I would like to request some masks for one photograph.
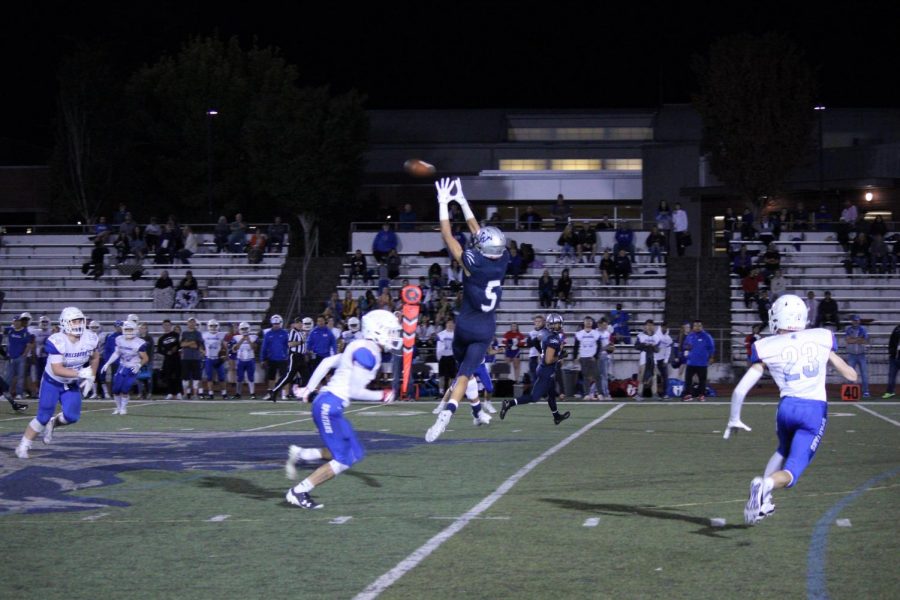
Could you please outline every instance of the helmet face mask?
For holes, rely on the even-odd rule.
[[[238,329],[240,334],[245,335],[249,334],[250,330],[250,328],[249,324],[245,322],[241,322]]]
[[[388,311],[379,309],[371,311],[362,317],[362,329],[364,338],[373,341],[379,345],[385,350],[395,354],[401,354],[403,347],[403,342],[400,324],[395,316]]]
[[[304,317],[301,322],[301,327],[302,331],[308,332],[312,330],[314,325],[313,320],[309,317]]]
[[[562,331],[563,327],[563,320],[562,316],[556,313],[551,313],[547,315],[545,321],[549,330],[553,331],[558,332]]]
[[[806,328],[808,316],[808,310],[804,301],[796,295],[787,294],[779,296],[773,304],[769,312],[769,327],[772,333],[777,333],[780,331],[800,331]]]
[[[123,336],[127,339],[133,339],[137,334],[137,327],[136,323],[130,320],[126,320],[122,326],[122,332]]]
[[[474,245],[479,252],[487,258],[496,259],[501,257],[506,248],[506,237],[498,228],[491,226],[481,228],[475,236],[473,236]]]
[[[60,329],[66,334],[76,336],[80,336],[84,333],[86,321],[82,311],[75,307],[65,307],[61,313],[59,320]]]
[[[89,328],[92,332],[97,333],[99,333],[101,329],[101,326],[99,322],[95,320],[91,320],[89,324]]]
[[[214,319],[210,319],[207,323],[207,328],[209,332],[213,333],[217,333],[219,329],[219,322]]]
[[[359,319],[355,317],[352,317],[347,320],[348,330],[352,332],[357,332],[360,328],[360,323]]]

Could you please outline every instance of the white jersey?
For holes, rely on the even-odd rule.
[[[352,400],[353,390],[364,389],[376,376],[380,372],[382,350],[380,346],[373,341],[362,339],[351,342],[343,351],[333,374],[327,385],[321,391],[328,392],[342,399],[345,406]],[[373,393],[380,396],[378,392]]]
[[[611,328],[607,327],[607,329],[596,329],[598,336],[598,344],[600,350],[605,350],[609,345],[611,341],[612,336],[614,332]]]
[[[215,333],[207,331],[202,333],[202,337],[205,348],[205,354],[206,358],[213,359],[218,358],[221,352],[226,334],[225,332],[221,331]]]
[[[349,330],[345,331],[341,332],[340,338],[345,347],[353,341],[363,339],[363,335],[361,329],[354,332]]]
[[[586,330],[582,329],[575,333],[575,337],[579,343],[579,349],[578,358],[593,358],[596,356],[598,349],[598,343],[600,339],[600,335],[597,329]]]
[[[232,338],[234,350],[237,360],[242,361],[250,361],[256,359],[256,353],[254,349],[258,339],[256,335],[252,334],[248,334],[245,336],[242,334],[237,334]],[[246,337],[247,343],[243,343]]]
[[[453,343],[454,333],[445,329],[437,334],[436,357],[439,359],[448,356],[453,356]]]
[[[540,344],[535,344],[535,340],[541,341],[547,333],[547,328],[542,328],[538,330],[536,329],[528,333],[529,342],[532,344],[529,350],[529,358],[533,357],[537,357],[541,355]]]
[[[659,328],[657,332],[658,339],[657,344],[658,351],[654,355],[654,361],[663,361],[668,362],[670,358],[673,341],[670,335]]]
[[[87,365],[97,348],[98,342],[97,335],[86,329],[81,337],[72,342],[66,333],[58,332],[48,337],[45,343],[45,348],[48,358],[45,373],[48,377],[55,381],[66,384],[70,384],[77,381],[77,377],[70,378],[53,375],[51,364],[61,364],[65,367],[76,371]]]
[[[643,331],[637,334],[637,342],[644,345],[654,346],[654,347],[658,346],[659,337],[658,330],[652,334],[648,334]],[[647,353],[643,350],[639,356],[639,364],[642,365],[646,364]]]
[[[140,351],[147,352],[147,343],[141,338],[137,336],[128,340],[123,334],[115,339],[115,349],[119,356],[118,360],[120,367],[125,367],[129,368],[141,366],[141,362]]]
[[[39,327],[29,327],[28,330],[30,334],[34,336],[34,342],[35,356],[42,357],[46,355],[45,344],[46,341],[52,333],[52,329],[48,328],[46,330]]]
[[[762,362],[768,368],[773,379],[779,387],[781,397],[793,397],[802,399],[827,401],[825,386],[828,360],[831,352],[837,350],[836,339],[831,331],[820,328],[768,336],[757,341],[752,345],[750,363]]]

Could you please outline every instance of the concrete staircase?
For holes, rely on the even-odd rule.
[[[729,262],[727,258],[721,257],[675,257],[669,256],[666,274],[666,320],[671,332],[676,332],[682,323],[698,318],[703,321],[704,327],[715,339],[718,351],[717,360],[720,356],[729,362],[731,358],[731,341],[729,333],[731,326],[731,308]]]
[[[344,257],[337,257],[318,257],[311,259],[308,267],[306,279],[307,288],[303,293],[301,300],[301,315],[315,318],[321,311],[341,282],[342,268]],[[295,284],[302,276],[303,257],[289,257],[285,263],[274,292],[271,308],[267,316],[267,320],[273,314],[280,314],[287,322],[296,315],[287,314]]]

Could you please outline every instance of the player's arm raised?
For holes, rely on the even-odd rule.
[[[832,351],[829,355],[829,361],[843,377],[851,382],[855,382],[857,379],[857,373],[855,369],[851,367],[838,355]]]
[[[454,182],[457,192],[450,198],[455,199],[462,211],[468,227],[472,235],[477,234],[480,230],[480,226],[464,195],[461,182],[459,178],[456,178]]]
[[[443,178],[435,183],[437,191],[437,197],[439,205],[439,215],[441,234],[450,254],[458,263],[462,264],[462,257],[463,249],[459,243],[453,236],[449,216],[449,205],[453,198],[451,191],[455,183],[448,178]]]
[[[748,431],[752,429],[741,421],[741,410],[743,402],[746,396],[763,375],[764,371],[764,365],[760,362],[756,362],[749,368],[733,391],[731,402],[731,411],[729,420],[724,433],[723,438],[728,440],[733,430],[736,432],[741,429]]]

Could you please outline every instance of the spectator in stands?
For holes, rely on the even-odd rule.
[[[283,248],[288,231],[287,225],[283,223],[280,216],[276,216],[273,223],[268,226],[267,231],[267,247],[266,251],[274,253],[281,253]]]
[[[392,231],[389,223],[384,223],[381,230],[376,235],[373,241],[372,252],[376,262],[382,262],[392,250],[397,250],[399,241],[396,233]]]
[[[560,248],[560,253],[558,261],[560,263],[570,262],[575,263],[575,247],[577,243],[572,224],[567,224],[562,231],[557,240],[557,244]]]
[[[247,255],[249,264],[259,264],[263,261],[266,249],[268,245],[268,238],[267,234],[259,232],[254,226],[250,228],[251,235],[246,247]]]
[[[388,275],[388,269],[386,261],[378,262],[378,270],[377,293],[380,296],[390,285],[390,279]]]
[[[889,273],[893,274],[896,266],[895,258],[880,234],[874,234],[869,248],[870,260],[870,272],[880,274]]]
[[[153,308],[157,310],[168,310],[172,308],[174,304],[175,295],[175,291],[173,283],[169,275],[167,270],[163,270],[155,282],[152,294],[153,302]]]
[[[418,219],[416,213],[414,212],[411,204],[408,203],[404,205],[403,210],[399,213],[398,218],[399,223],[398,228],[399,231],[413,231],[415,228],[415,223]]]
[[[764,283],[764,277],[759,273],[758,269],[753,268],[741,281],[741,285],[744,296],[745,307],[749,309],[758,302],[760,286]]]
[[[557,281],[555,288],[555,298],[553,304],[554,308],[558,308],[559,302],[563,302],[567,308],[574,304],[571,298],[572,281],[568,268],[562,270],[561,276]]]
[[[844,208],[841,213],[840,219],[836,227],[837,239],[844,249],[844,251],[849,251],[850,233],[856,230],[856,224],[858,217],[858,212],[856,207],[848,198],[844,204]]]
[[[174,308],[182,310],[190,310],[197,307],[201,299],[198,283],[193,276],[192,271],[189,270],[185,272],[185,276],[181,282],[177,285],[175,296],[176,295]]]
[[[897,325],[893,330],[889,339],[888,346],[888,377],[885,392],[882,397],[884,399],[892,399],[895,395],[897,374],[900,372],[900,325]]]
[[[126,204],[120,203],[117,211],[113,215],[112,223],[114,227],[117,227],[126,220],[126,218],[129,213],[127,209]]]
[[[789,212],[787,208],[782,208],[778,214],[778,221],[780,225],[781,231],[792,231],[790,216]]]
[[[792,223],[792,231],[805,231],[809,229],[809,213],[804,206],[804,202],[799,201],[796,208],[791,215]]]
[[[164,228],[156,251],[155,260],[156,264],[172,264],[179,246],[178,241],[178,237],[172,224],[168,222]]]
[[[598,231],[611,231],[615,229],[614,225],[609,222],[609,218],[607,215],[603,215],[601,219],[597,224],[596,227]]]
[[[453,310],[453,306],[449,298],[446,293],[441,291],[436,309],[435,320],[438,325],[443,325],[450,319],[454,319]]]
[[[389,288],[385,288],[382,292],[378,299],[377,304],[377,308],[385,310],[392,312],[394,311],[394,301],[390,293]]]
[[[601,279],[603,285],[609,285],[609,281],[615,270],[615,263],[609,250],[604,250],[602,259],[599,264],[599,268]]]
[[[650,253],[650,262],[663,262],[662,254],[665,244],[665,238],[662,233],[660,233],[657,226],[653,226],[650,233],[647,236],[645,243],[647,248]]]
[[[761,243],[767,246],[776,239],[775,230],[775,223],[773,215],[771,213],[763,216],[760,225],[760,229],[758,234],[758,238]]]
[[[831,231],[833,228],[833,217],[825,204],[821,204],[814,214],[814,218],[813,229],[820,231]]]
[[[228,238],[230,233],[230,229],[227,220],[225,216],[220,216],[217,223],[214,228],[213,241],[216,247],[216,252],[220,253],[226,250],[228,245]]]
[[[416,332],[416,343],[425,347],[433,347],[436,341],[437,329],[431,322],[430,318],[426,313],[420,316]]]
[[[687,213],[681,207],[680,203],[676,203],[672,217],[673,221],[673,230],[675,234],[676,246],[678,256],[683,256],[685,252],[686,247],[690,245],[692,242],[689,232],[689,225]]]
[[[673,213],[666,200],[661,200],[658,205],[655,217],[656,223],[659,230],[665,237],[665,248],[668,253],[670,243],[670,237],[673,226]]]
[[[762,338],[761,334],[762,326],[761,324],[753,324],[751,333],[746,336],[744,340],[745,348],[747,356],[748,364],[751,357],[752,351],[752,345],[757,341]]]
[[[739,251],[732,256],[732,272],[742,277],[743,277],[750,273],[753,269],[752,255],[747,249],[746,244],[741,244]]]
[[[388,272],[388,278],[392,280],[399,277],[402,263],[401,259],[395,248],[388,253],[386,261]]]
[[[133,219],[131,212],[126,212],[125,218],[123,222],[119,224],[118,232],[120,236],[124,235],[130,238],[134,236],[137,225]]]
[[[627,221],[621,221],[615,235],[615,242],[613,248],[613,253],[617,255],[619,251],[624,249],[629,255],[632,264],[635,262],[635,236]]]
[[[723,222],[723,236],[726,244],[730,243],[738,229],[738,219],[734,214],[733,207],[726,207]]]
[[[686,337],[683,343],[685,355],[686,368],[682,401],[691,401],[695,396],[701,402],[705,402],[705,397],[708,365],[714,361],[715,343],[711,336],[703,330],[702,322],[698,319],[693,321],[691,333]],[[699,381],[695,388],[693,382],[695,375]]]
[[[185,225],[183,231],[184,247],[180,249],[176,252],[176,256],[181,262],[181,263],[186,265],[190,264],[189,258],[195,254],[199,247],[199,239],[193,232],[190,226]]]
[[[95,279],[102,277],[105,271],[104,264],[104,258],[106,254],[109,254],[109,250],[105,246],[102,240],[95,240],[91,255],[91,262],[84,265],[88,268],[87,269],[83,269],[89,277],[93,277]]]
[[[522,349],[526,347],[527,337],[519,331],[519,327],[517,323],[512,323],[509,330],[503,336],[503,343],[505,350],[505,356],[511,367],[512,380],[515,382],[519,381],[519,377],[521,374],[520,365]]]
[[[768,279],[781,267],[781,255],[775,243],[770,243],[762,258],[764,276]]]
[[[807,308],[807,312],[808,316],[807,321],[807,327],[810,328],[814,327],[817,322],[817,317],[818,303],[815,299],[815,293],[811,290],[807,292],[807,297],[804,301]]]
[[[874,238],[875,235],[881,235],[883,239],[888,233],[887,225],[884,220],[882,215],[876,215],[874,221],[870,224],[869,229],[869,234],[870,238]]]
[[[773,211],[769,213],[768,217],[771,223],[771,228],[774,239],[776,241],[780,240],[781,234],[785,225],[784,221],[782,220],[781,211]]]
[[[759,293],[757,300],[757,308],[759,321],[763,326],[767,326],[769,321],[769,311],[772,305],[772,302],[767,289],[763,289]]]
[[[116,263],[124,262],[126,258],[131,253],[130,234],[124,233],[119,233],[113,245],[117,252],[116,259]]]
[[[94,226],[94,234],[92,238],[88,238],[96,242],[98,240],[105,244],[111,236],[112,231],[104,216],[100,216],[97,223]]]
[[[369,284],[370,276],[367,266],[367,261],[365,257],[362,253],[361,249],[357,249],[355,253],[351,258],[350,263],[350,274],[349,283],[352,284],[355,279],[360,279],[367,285]]]
[[[862,385],[862,391],[864,399],[870,397],[867,360],[867,347],[870,342],[868,330],[861,323],[860,315],[855,314],[850,317],[851,325],[845,329],[846,359],[847,364],[859,372]]]
[[[632,272],[632,263],[627,253],[626,249],[622,248],[618,252],[614,259],[614,266],[613,273],[616,287],[620,285],[620,281],[627,286],[627,281]]]
[[[240,253],[244,252],[246,244],[247,224],[243,221],[243,217],[241,213],[237,213],[233,222],[229,226],[228,249],[230,253]]]
[[[509,249],[510,258],[507,266],[506,275],[512,279],[514,285],[518,285],[520,276],[525,273],[525,264],[517,248],[513,247]]]
[[[325,303],[325,308],[330,309],[332,315],[338,318],[342,317],[344,308],[342,300],[341,300],[337,291],[331,293],[329,300]]]
[[[158,222],[156,217],[151,217],[149,224],[145,227],[143,238],[148,252],[155,252],[157,246],[162,232],[162,229]]]
[[[541,308],[549,308],[553,305],[554,291],[554,283],[549,271],[545,269],[538,283],[538,287],[540,304]]]
[[[575,232],[576,250],[579,263],[585,262],[589,263],[593,263],[594,259],[594,251],[596,243],[596,229],[588,222],[584,222],[582,225],[576,226]]]
[[[900,266],[900,235],[894,242],[892,256],[892,263],[896,266]]]
[[[359,307],[358,302],[354,299],[350,290],[346,290],[344,298],[341,304],[342,304],[341,317],[345,323],[350,317],[359,317]]]
[[[838,329],[840,325],[838,303],[833,299],[830,291],[826,291],[823,300],[820,301],[817,312],[817,321],[816,326],[830,328],[834,330]]]
[[[468,239],[466,234],[463,230],[462,225],[457,223],[452,226],[452,234],[454,239],[459,243],[462,248],[468,248]]]
[[[554,219],[555,225],[557,231],[563,231],[570,221],[572,216],[572,209],[570,204],[565,201],[564,195],[560,193],[557,197],[556,202],[551,208],[551,214]]]
[[[363,296],[361,296],[358,302],[361,315],[363,315],[377,307],[377,300],[372,290],[367,290]]]
[[[542,217],[535,211],[533,206],[528,205],[523,213],[519,218],[519,229],[523,230],[532,231],[540,230],[542,221]]]
[[[617,302],[615,310],[610,311],[610,320],[617,342],[621,342],[625,344],[631,344],[631,334],[629,322],[630,320],[630,314],[623,310],[623,305]]]
[[[853,272],[854,267],[861,270],[863,273],[868,272],[871,259],[871,256],[869,251],[870,241],[867,235],[863,232],[859,232],[851,243],[849,252],[850,256],[850,262],[847,269],[848,274]]]
[[[769,280],[769,288],[771,296],[771,301],[774,302],[780,296],[786,293],[787,286],[787,282],[781,270],[777,270]]]
[[[131,252],[138,264],[142,263],[147,252],[147,247],[146,243],[141,235],[140,227],[135,228],[134,237],[130,240]]]
[[[740,221],[741,235],[743,240],[755,240],[756,238],[755,216],[752,210],[749,206],[746,206],[742,214]]]

